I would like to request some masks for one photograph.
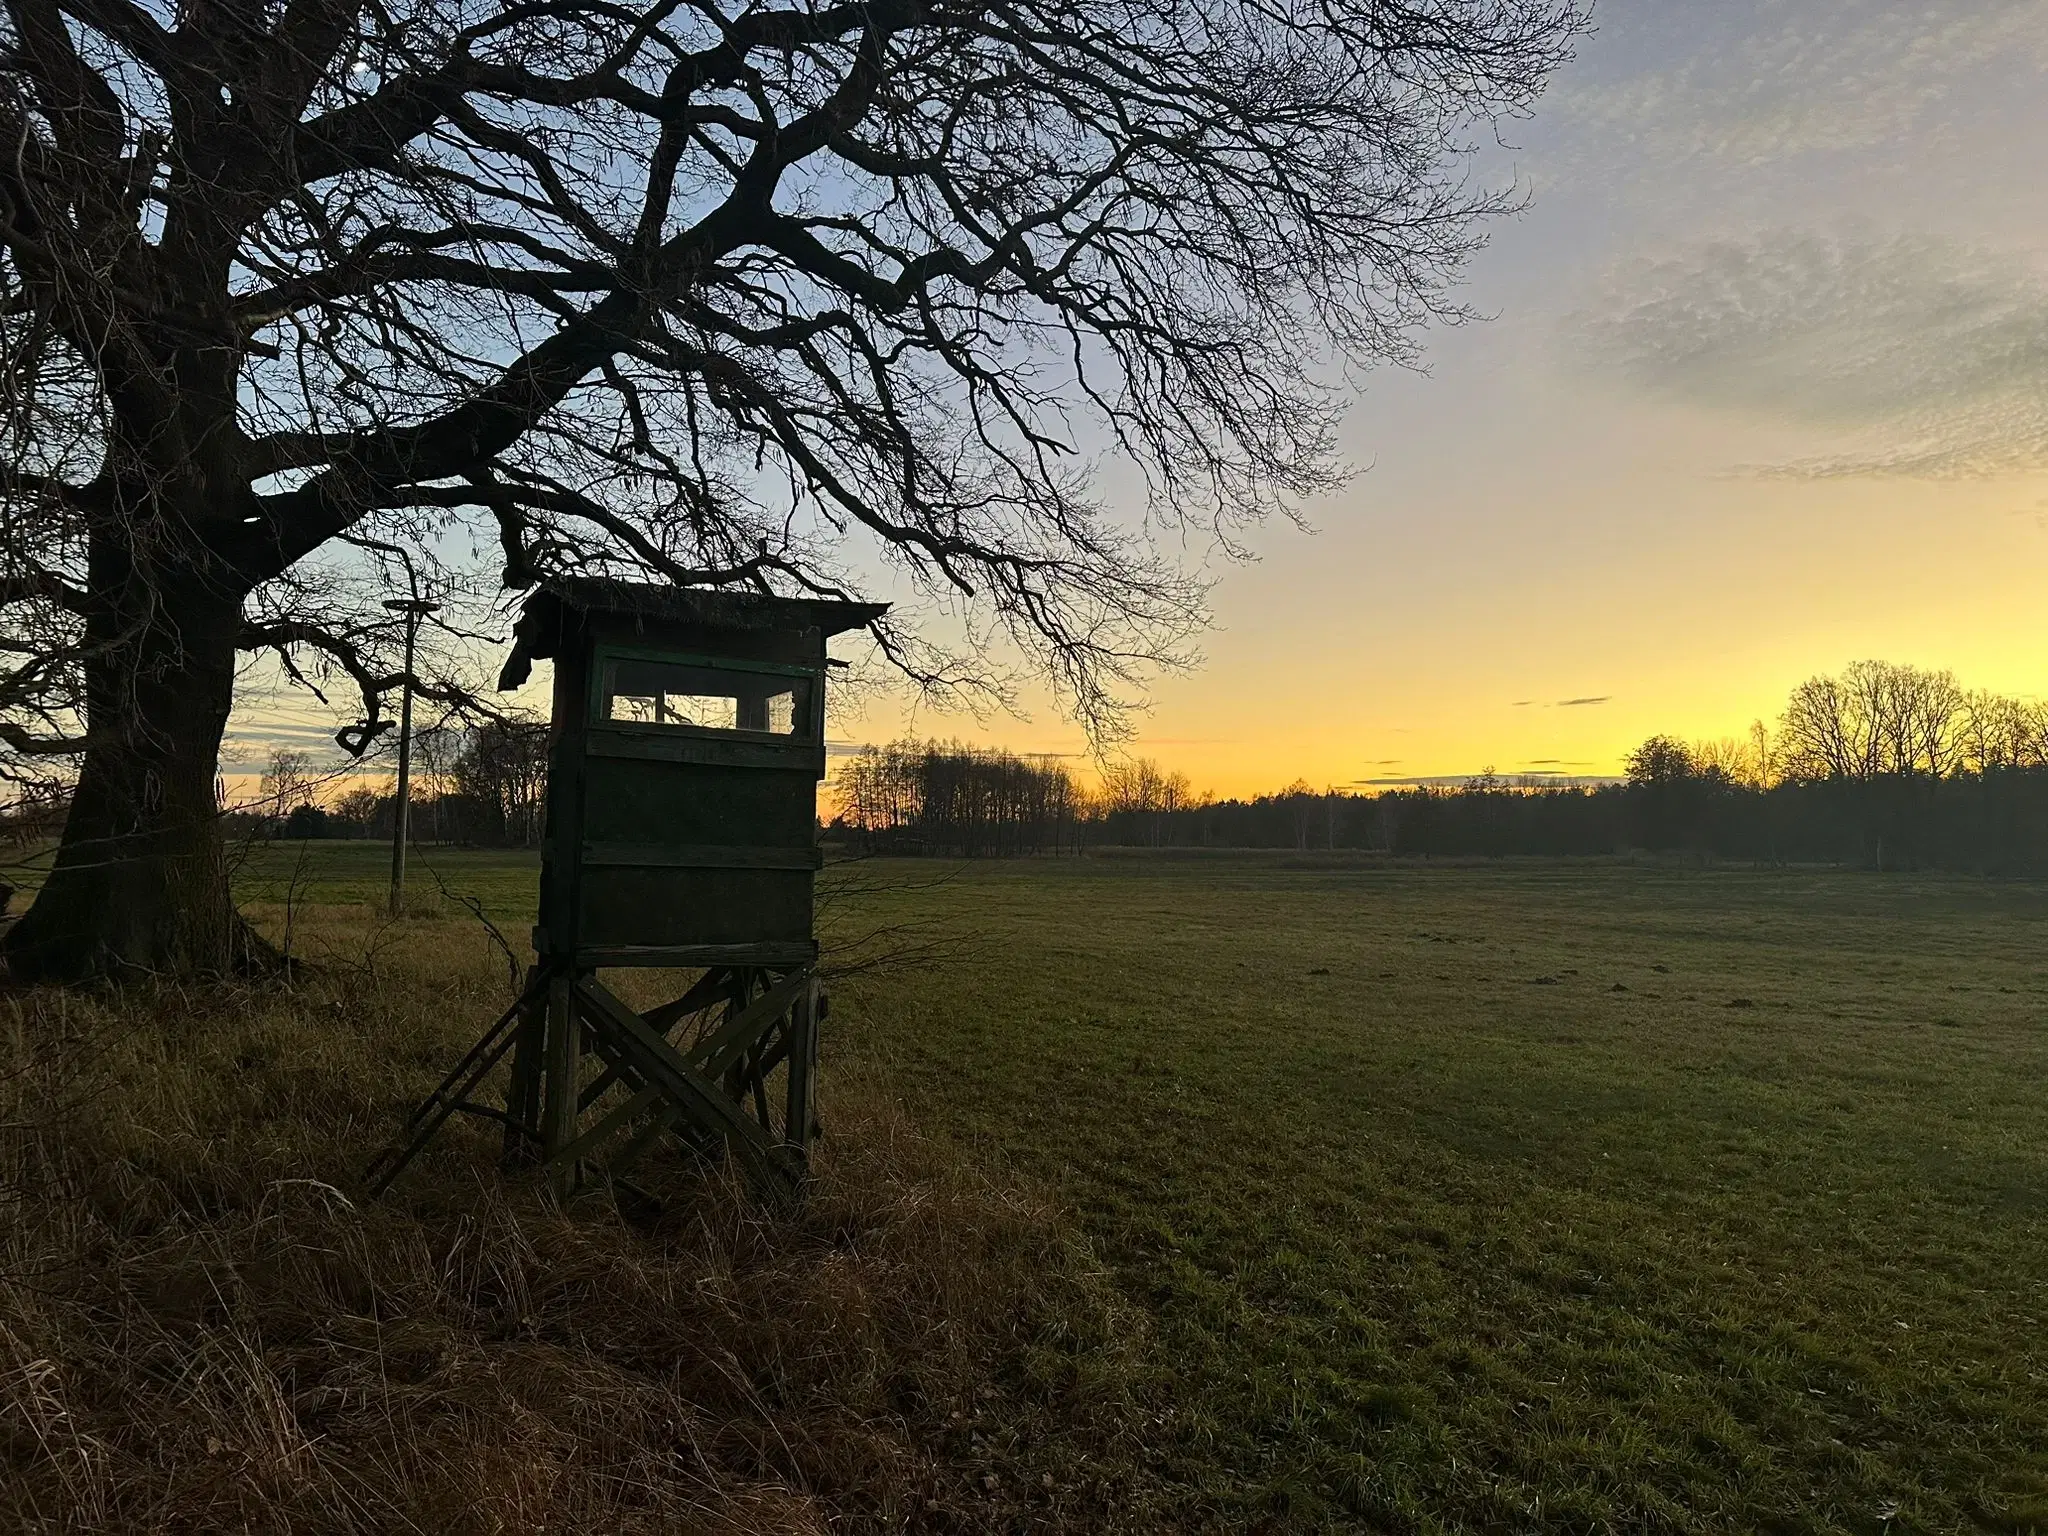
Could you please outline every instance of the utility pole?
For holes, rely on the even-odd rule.
[[[412,723],[412,685],[417,634],[422,618],[438,610],[439,604],[415,598],[386,600],[385,609],[405,615],[404,679],[402,685],[402,696],[390,887],[390,911],[393,917],[402,916],[406,847],[409,836],[409,806]]]

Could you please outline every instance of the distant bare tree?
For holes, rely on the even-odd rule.
[[[429,842],[440,842],[447,833],[442,823],[442,798],[458,790],[455,774],[458,758],[466,750],[472,733],[451,720],[443,720],[415,732],[409,793],[419,804],[411,814],[410,829],[413,835]]]
[[[513,846],[537,847],[542,829],[550,729],[547,720],[515,718],[482,723],[467,734],[449,764],[447,781],[453,790],[480,805],[496,824],[498,835]]]
[[[1625,769],[1630,783],[1638,786],[1671,784],[1691,781],[1719,770],[1712,765],[1702,765],[1692,748],[1676,738],[1664,735],[1656,735],[1647,739],[1630,753],[1625,762]]]
[[[1887,733],[1887,772],[1904,776],[1947,777],[1960,765],[1965,734],[1966,696],[1951,671],[1897,667],[1889,669]]]
[[[259,783],[265,812],[282,819],[302,805],[311,803],[314,793],[312,764],[307,754],[294,749],[278,748],[272,751]]]
[[[1101,815],[1128,817],[1130,826],[1141,832],[1147,843],[1157,844],[1165,840],[1167,817],[1194,804],[1194,793],[1186,773],[1165,770],[1152,758],[1112,759],[1102,764],[1097,806]]]
[[[860,845],[867,850],[932,852],[957,851],[967,855],[1057,852],[1069,844],[1080,807],[1078,789],[1068,768],[1055,757],[1029,757],[957,743],[901,741],[885,747],[868,746],[842,763],[832,783],[839,820],[855,833]]]
[[[334,813],[337,821],[367,833],[388,798],[369,788],[358,786],[343,793],[335,803]]]
[[[1192,795],[1191,785],[1185,773],[1165,771],[1155,759],[1141,757],[1117,759],[1105,763],[1101,770],[1100,802],[1104,811],[1111,814],[1128,813],[1170,812],[1185,807]]]
[[[1795,687],[1783,716],[1779,740],[1785,776],[1809,780],[1832,779],[1865,782],[1885,776],[1945,778],[1962,763],[1966,745],[1966,696],[1951,673],[1875,661],[1857,661],[1836,677],[1818,676]]]
[[[1962,771],[1979,775],[2004,769],[2031,768],[2048,764],[2048,705],[1975,689],[1964,696],[1957,764]]]
[[[1745,741],[1744,786],[1759,791],[1772,789],[1780,780],[1782,772],[1781,751],[1766,722],[1760,719],[1752,721]]]
[[[1147,666],[1176,659],[1201,615],[1201,590],[1091,500],[1083,453],[1111,450],[1143,472],[1154,522],[1219,538],[1330,486],[1339,366],[1409,357],[1419,322],[1458,313],[1445,285],[1506,197],[1472,186],[1459,159],[1473,133],[1528,108],[1581,24],[1579,0],[1349,0],[1280,8],[1246,0],[658,0],[401,0],[7,1],[0,78],[0,610],[7,614],[0,734],[13,762],[83,755],[63,848],[36,905],[6,940],[18,974],[219,969],[249,955],[213,828],[213,772],[240,651],[268,651],[309,685],[337,677],[362,697],[357,747],[380,729],[399,678],[381,597],[402,568],[450,557],[480,531],[515,589],[552,570],[637,571],[675,582],[834,592],[853,559],[880,556],[937,599],[970,604],[1035,656],[1081,718],[1100,728]],[[928,687],[1002,687],[987,669],[880,632],[886,652]]]

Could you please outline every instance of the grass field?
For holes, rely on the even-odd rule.
[[[843,980],[827,1043],[828,1184],[853,1140],[899,1123],[995,1189],[1049,1194],[1058,1233],[1011,1240],[1068,1276],[1034,1304],[1078,1307],[1071,1330],[1038,1315],[988,1347],[985,1414],[891,1397],[906,1447],[976,1479],[1055,1491],[992,1499],[951,1526],[1449,1531],[2048,1531],[2048,976],[2048,889],[1961,879],[1592,865],[1397,866],[1249,856],[1098,858],[1006,864],[861,866],[830,924],[919,954]],[[307,954],[336,966],[392,929],[316,917],[382,889],[377,849],[269,849],[240,878],[274,934],[290,894]],[[523,859],[427,852],[441,882],[522,937],[534,879]],[[391,1117],[432,1054],[417,1040],[402,1070],[379,1071],[352,1103]],[[946,1528],[938,1519],[813,1482],[817,1511]],[[430,926],[452,947],[469,923],[458,903]]]
[[[2048,1530],[2048,1118],[2048,980],[2040,968],[2048,899],[2032,888],[1858,875],[1584,868],[1348,868],[1231,859],[979,867],[943,892],[986,938],[970,960],[863,988],[842,1052],[882,1066],[921,1122],[947,1128],[981,1159],[1056,1182],[1126,1293],[1145,1307],[1176,1385],[1170,1476],[1228,1521],[1283,1509],[1316,1526],[1428,1530]]]

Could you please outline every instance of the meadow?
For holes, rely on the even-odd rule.
[[[252,911],[319,968],[287,997],[167,999],[147,1025],[109,1003],[33,994],[10,999],[16,1206],[6,1264],[42,1263],[35,1303],[16,1280],[6,1317],[14,1388],[12,1511],[52,1525],[89,1494],[113,1517],[205,1506],[260,1528],[348,1529],[352,1506],[396,1529],[922,1529],[1817,1532],[2048,1531],[2048,1201],[2046,887],[1973,878],[1598,862],[1432,865],[1312,856],[1118,856],[945,865],[881,860],[834,870],[825,928],[848,946],[827,1040],[818,1196],[786,1225],[678,1164],[652,1224],[587,1197],[565,1213],[496,1176],[483,1130],[450,1140],[375,1209],[349,1199],[351,1172],[503,999],[507,971],[470,908],[522,940],[534,879],[523,857],[425,851],[415,918],[379,919],[380,850],[316,845],[263,851],[239,875]],[[207,1431],[180,1483],[170,1405],[195,1380],[237,1402],[274,1380],[265,1430]],[[157,1374],[128,1358],[145,1334],[169,1352]],[[47,1114],[67,1091],[119,1112]],[[159,1301],[165,1274],[202,1294]]]

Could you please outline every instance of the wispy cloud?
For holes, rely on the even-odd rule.
[[[1680,254],[1631,262],[1610,276],[1610,308],[1574,317],[1580,359],[1621,381],[1678,400],[1800,423],[1836,434],[1838,448],[1756,472],[1805,477],[1881,474],[1952,477],[1982,475],[2048,464],[2048,282],[2020,260],[1924,238],[1859,239],[1780,231],[1743,241],[1712,241]]]
[[[1680,10],[1666,0],[1611,0],[1601,7],[1601,47],[1591,58],[1610,67],[1567,82],[1545,105],[1567,122],[1666,167],[1707,160],[1750,170],[1807,155],[1844,153],[1939,136],[1947,108],[1994,71],[2026,75],[2048,63],[2048,9],[2035,0],[1732,0]],[[1657,58],[1680,26],[1694,44],[1676,61]]]
[[[1575,707],[1599,705],[1610,701],[1611,696],[1581,696],[1557,701],[1557,707]]]
[[[1346,787],[1398,788],[1403,787],[1461,787],[1485,776],[1483,770],[1470,773],[1431,775],[1374,777],[1350,781]],[[1546,787],[1594,786],[1625,782],[1623,776],[1567,773],[1560,769],[1521,769],[1510,775],[1493,774],[1494,779],[1544,781]]]

